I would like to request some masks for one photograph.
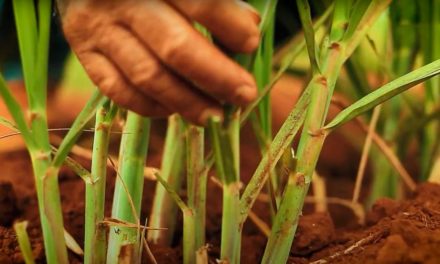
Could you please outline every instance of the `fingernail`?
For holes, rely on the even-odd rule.
[[[242,85],[244,86],[240,86],[236,91],[236,103],[241,104],[247,104],[253,101],[257,96],[257,91],[256,87],[254,87],[247,85]]]
[[[248,52],[252,52],[258,47],[260,40],[260,38],[259,33],[258,35],[249,37],[245,42],[243,45],[243,51]]]
[[[220,119],[220,121],[223,121],[223,114],[222,110],[214,108],[210,108],[203,110],[203,111],[200,115],[200,124],[204,125],[205,127],[208,123],[209,119],[214,117]]]
[[[237,4],[248,11],[249,11],[252,16],[252,18],[256,24],[259,24],[261,20],[261,17],[259,12],[253,6],[248,3],[241,0],[236,0]]]

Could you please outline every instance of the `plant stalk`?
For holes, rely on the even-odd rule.
[[[262,263],[283,263],[287,261],[304,201],[326,136],[325,132],[321,129],[325,121],[336,82],[343,64],[357,46],[369,27],[375,19],[389,3],[387,2],[374,1],[366,6],[361,2],[354,4],[350,19],[346,10],[350,10],[350,7],[345,0],[336,1],[332,30],[330,34],[330,41],[324,51],[320,65],[322,74],[315,72],[310,84],[312,88],[312,94],[297,152],[298,161],[296,170],[291,173],[275,219],[263,258]],[[347,30],[344,34],[339,33],[341,21],[350,20]],[[307,48],[315,46],[308,43]]]
[[[105,263],[107,247],[107,236],[106,229],[100,224],[104,219],[105,197],[105,193],[107,170],[107,163],[110,134],[111,125],[116,112],[116,108],[111,106],[110,101],[108,101],[98,109],[96,113],[95,130],[92,158],[91,173],[91,182],[86,184],[85,224],[84,243],[84,263],[88,264],[95,263]]]
[[[28,100],[30,131],[33,139],[31,144],[27,139],[27,147],[31,157],[35,181],[46,255],[46,260],[49,264],[54,263],[68,263],[67,252],[64,237],[63,221],[58,181],[58,170],[51,167],[51,148],[49,142],[46,108],[47,94],[47,72],[50,31],[51,5],[51,0],[40,0],[36,9],[33,1],[13,1],[13,5],[24,77]],[[24,129],[21,133],[26,133],[28,129]],[[20,122],[23,120],[15,120]]]
[[[30,240],[26,229],[27,229],[28,222],[26,221],[22,221],[24,222],[20,222],[14,223],[14,228],[22,255],[23,255],[24,261],[27,264],[35,264],[35,262],[32,251]]]
[[[196,126],[190,125],[187,130],[187,135],[186,139],[187,147],[187,180],[188,206],[191,210],[190,214],[184,211],[184,241],[195,240],[190,243],[193,247],[190,247],[184,244],[184,257],[188,262],[184,263],[194,263],[196,259],[196,252],[205,245],[205,233],[206,211],[206,196],[207,172],[204,168],[204,129]]]
[[[119,160],[119,169],[118,167],[119,176],[116,181],[113,201],[112,214],[112,218],[140,225],[139,218],[141,206],[144,178],[143,174],[148,147],[149,133],[150,123],[149,119],[138,115],[132,112],[128,112],[127,119],[124,129],[124,133],[121,140],[121,146]],[[140,240],[140,230],[135,228],[119,227],[110,227],[109,243],[107,255],[107,263],[118,263],[120,259],[128,259],[135,262],[139,259],[138,252]]]
[[[239,135],[240,123],[239,112],[229,112],[233,109],[226,109],[225,113],[226,119],[223,127],[217,118],[212,118],[209,123],[209,127],[211,136],[211,141],[214,153],[217,174],[223,185],[223,204],[221,242],[221,260],[230,263],[239,263],[240,259],[241,239],[241,229],[240,212],[239,173]]]
[[[184,158],[185,152],[184,129],[183,120],[177,115],[173,115],[168,118],[168,125],[161,167],[161,176],[177,194],[181,188],[183,178]],[[176,220],[178,208],[166,189],[162,185],[158,183],[156,187],[155,197],[154,195],[153,205],[149,220],[149,226],[153,228],[166,228],[166,230],[152,230],[147,233],[148,239],[151,243],[164,246],[170,246],[172,242],[173,237],[176,224]]]
[[[440,49],[439,45],[440,39],[440,17],[439,13],[440,9],[440,1],[436,0],[430,1],[418,1],[420,8],[420,13],[422,29],[420,27],[421,41],[421,46],[424,52],[424,63],[429,63],[440,58]],[[421,176],[423,181],[428,179],[430,170],[433,165],[434,158],[439,150],[436,143],[438,136],[438,131],[440,126],[438,123],[432,122],[433,123],[427,124],[423,132],[421,146]],[[438,105],[440,94],[440,77],[436,77],[426,82],[426,98],[424,103],[425,107],[425,112],[428,116]]]

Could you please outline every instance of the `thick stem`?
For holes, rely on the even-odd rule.
[[[221,260],[227,263],[240,263],[241,237],[240,210],[239,211],[240,197],[240,183],[236,182],[223,186],[223,201],[221,246]]]
[[[185,151],[183,122],[178,115],[173,115],[169,117],[161,168],[161,176],[174,191],[178,193],[181,187],[183,178],[184,158]],[[156,189],[152,209],[149,220],[149,226],[153,228],[166,228],[166,230],[152,230],[148,232],[148,240],[152,243],[164,246],[170,246],[172,242],[173,237],[176,224],[176,220],[178,208],[166,189],[162,185],[158,183]]]
[[[186,264],[190,264],[195,263],[196,257],[196,242],[195,238],[196,234],[195,225],[195,218],[193,210],[189,209],[183,211],[183,263]]]
[[[205,243],[206,200],[207,171],[204,170],[204,129],[196,126],[189,126],[187,133],[187,177],[188,207],[192,209],[194,217],[194,230],[195,232],[193,238],[195,241],[194,248],[194,252],[201,248]]]
[[[50,152],[37,151],[33,150],[30,153],[34,174],[37,193],[39,211],[45,246],[46,260],[49,264],[68,263],[67,252],[64,237],[64,230],[60,196],[57,173],[58,171],[50,167]]]
[[[315,167],[326,135],[322,133],[321,128],[325,120],[328,106],[326,103],[331,95],[344,60],[339,45],[335,43],[330,48],[327,63],[323,66],[324,75],[317,74],[311,81],[312,89],[311,103],[310,103],[297,152],[298,162],[296,170],[291,174],[279,207],[265,251],[262,263],[286,263],[296,230],[299,218]]]
[[[50,32],[51,0],[40,0],[38,4],[38,10],[36,10],[34,1],[13,1],[13,6],[24,78],[28,98],[30,130],[23,124],[22,115],[18,113],[12,113],[22,133],[31,134],[31,140],[25,135],[26,143],[30,154],[33,167],[40,216],[44,239],[46,258],[47,263],[68,263],[67,252],[64,239],[64,232],[63,221],[57,174],[58,170],[51,167],[51,151],[48,132],[46,109],[48,49]],[[8,93],[1,93],[7,102],[9,108],[16,106],[11,98],[7,98]]]
[[[184,243],[183,247],[184,263],[188,264],[196,262],[196,252],[205,245],[206,200],[207,171],[204,168],[204,129],[202,128],[190,125],[186,131],[187,159],[187,176],[188,210],[183,210],[184,224],[184,230],[183,237]]]
[[[239,112],[233,112],[227,117],[226,127],[223,127],[218,120],[211,119],[209,126],[211,136],[212,148],[213,146],[217,174],[223,184],[223,203],[222,224],[221,247],[221,260],[230,263],[239,263],[240,259],[241,238],[240,231],[241,230],[239,185],[240,187],[239,174],[239,133],[240,125]]]
[[[108,149],[110,136],[110,129],[113,118],[106,118],[109,113],[110,107],[110,102],[98,108],[96,115],[92,160],[91,175],[91,182],[86,184],[85,224],[84,259],[84,263],[104,263],[106,258],[107,240],[106,229],[100,226],[100,222],[104,220],[105,192],[107,168]]]
[[[139,220],[144,179],[143,173],[148,146],[150,122],[149,119],[140,116],[132,112],[128,112],[121,144],[118,173],[119,171],[119,176],[116,181],[112,212],[112,217],[116,219],[140,225]],[[109,243],[107,255],[107,263],[118,263],[119,259],[139,260],[138,253],[140,239],[140,234],[139,229],[116,227],[110,227]]]
[[[235,111],[231,116],[230,124],[226,128],[226,133],[225,138],[232,151],[224,151],[222,155],[229,155],[232,159],[232,163],[225,163],[225,166],[230,166],[226,164],[232,164],[233,168],[227,168],[226,170],[232,177],[233,181],[224,181],[223,198],[222,227],[221,252],[221,260],[229,260],[229,263],[240,263],[241,243],[241,236],[240,207],[240,188],[241,184],[240,179],[240,166],[239,162],[240,152],[240,111]]]
[[[295,173],[290,177],[278,211],[264,255],[262,263],[286,263],[298,222],[298,220],[311,179],[316,166],[325,137],[322,128],[326,118],[334,88],[341,69],[345,61],[352,53],[377,17],[388,5],[390,1],[381,1],[375,0],[371,4],[360,1],[353,6],[354,10],[349,20],[347,31],[342,36],[337,32],[330,32],[330,42],[323,54],[321,66],[322,74],[315,74],[311,82],[312,88],[312,97],[297,152],[298,162]],[[337,1],[333,23],[335,27],[339,22],[347,19],[346,13],[347,7],[342,5],[338,11],[338,3],[346,3],[346,0]],[[341,42],[337,41],[342,37]]]

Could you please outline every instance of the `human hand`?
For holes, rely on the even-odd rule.
[[[59,0],[59,6],[63,22],[63,28],[68,41],[92,80],[102,92],[121,106],[143,115],[157,117],[177,112],[190,122],[203,125],[211,115],[223,116],[221,104],[225,102],[241,106],[248,104],[257,96],[256,84],[252,76],[195,30],[191,23],[198,22],[207,28],[220,43],[232,51],[248,53],[253,51],[259,44],[258,14],[242,1],[232,0],[107,0]]]

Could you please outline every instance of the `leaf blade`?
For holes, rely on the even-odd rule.
[[[60,167],[78,138],[81,134],[88,121],[93,117],[96,110],[98,106],[104,103],[104,101],[108,99],[103,96],[99,91],[95,91],[95,93],[93,94],[72,125],[70,130],[64,138],[52,162],[52,166],[56,167]]]
[[[370,93],[359,100],[339,113],[333,120],[323,127],[324,130],[331,130],[345,123],[380,104],[418,84],[423,82],[435,76],[440,74],[440,60],[437,60],[409,73],[390,82]]]
[[[304,32],[309,58],[313,73],[314,72],[321,72],[319,66],[317,55],[318,54],[317,47],[315,39],[315,34],[311,16],[311,10],[309,5],[308,0],[297,0],[297,5],[300,18]]]

